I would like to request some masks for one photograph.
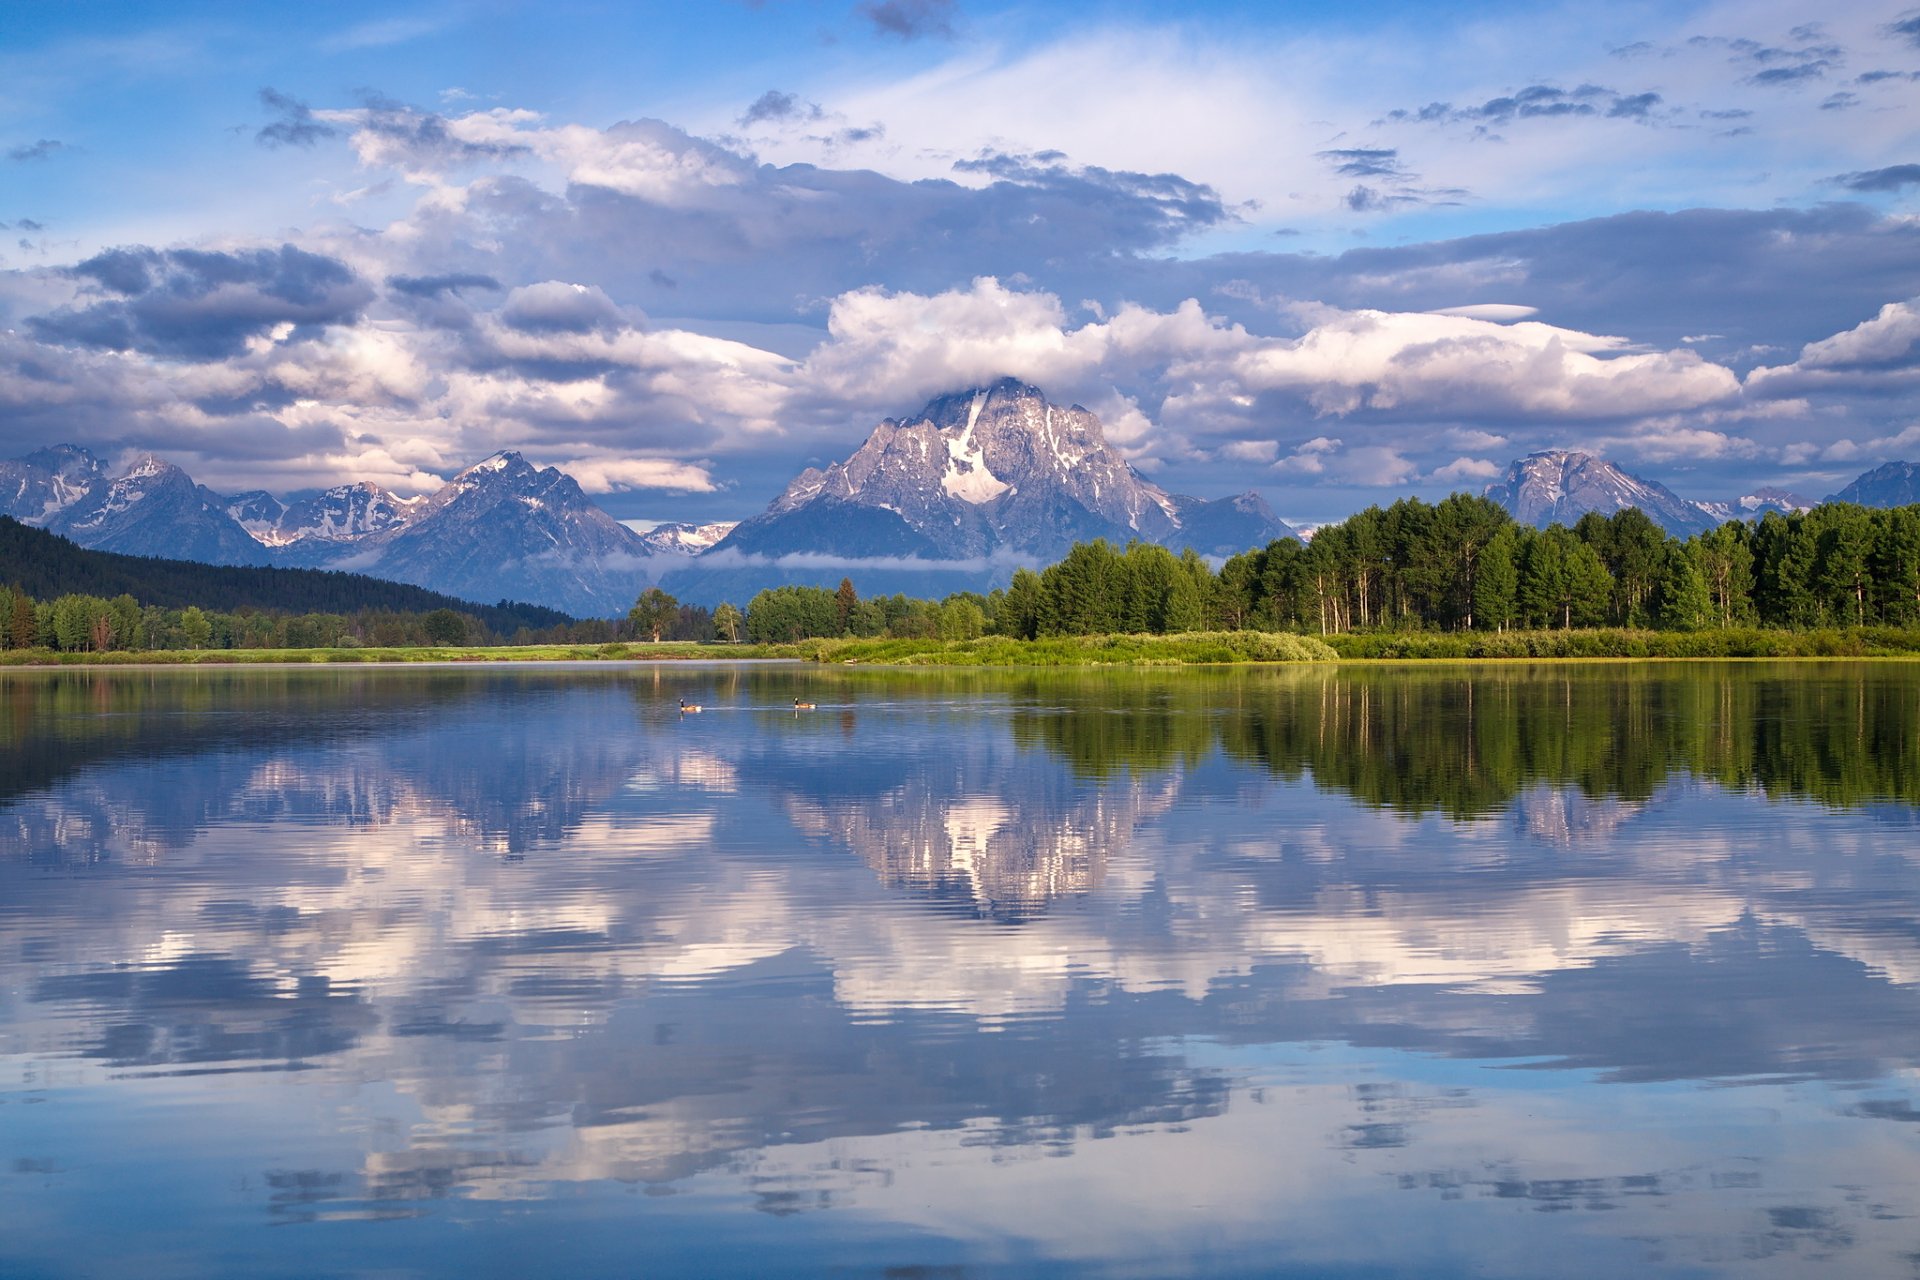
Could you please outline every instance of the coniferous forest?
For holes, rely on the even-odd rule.
[[[1755,524],[1733,521],[1683,542],[1635,508],[1540,530],[1519,524],[1491,500],[1457,493],[1435,505],[1410,497],[1320,529],[1309,542],[1279,541],[1212,565],[1190,550],[1180,555],[1154,544],[1081,543],[1045,570],[1018,569],[1006,588],[927,601],[899,595],[863,599],[850,577],[835,590],[791,585],[760,592],[742,614],[727,602],[710,612],[650,590],[625,623],[570,620],[554,611],[506,602],[482,607],[404,585],[342,573],[210,566],[88,551],[38,530],[0,519],[0,647],[111,650],[603,642],[636,637],[781,643],[826,637],[950,640],[1254,630],[1331,637],[1344,655],[1420,655],[1414,648],[1368,648],[1365,639],[1585,631],[1603,628],[1676,633],[1920,627],[1920,505],[1882,510],[1832,502],[1792,515],[1768,514]]]
[[[1754,525],[1735,520],[1686,541],[1673,538],[1636,508],[1539,530],[1519,524],[1491,500],[1457,493],[1435,505],[1410,497],[1320,529],[1309,542],[1279,541],[1212,566],[1190,551],[1180,556],[1153,544],[1083,543],[1045,570],[1018,569],[1008,587],[985,596],[961,592],[942,601],[860,600],[849,582],[838,591],[788,586],[756,595],[746,612],[747,634],[761,642],[844,635],[953,639],[1254,629],[1317,635],[1566,631],[1601,628],[1689,632],[1717,629],[1913,628],[1920,625],[1920,506],[1881,510],[1834,502],[1791,516],[1770,513]]]

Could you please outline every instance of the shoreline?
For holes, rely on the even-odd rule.
[[[688,642],[472,647],[183,650],[106,653],[0,650],[0,671],[93,668],[267,667],[336,667],[800,663],[866,667],[1079,669],[1209,667],[1481,665],[1495,663],[1857,661],[1920,661],[1920,629],[1871,628],[1797,632],[1739,629],[1685,633],[1612,630],[1490,633],[1370,633],[1317,637],[1259,631],[1053,636],[1026,641],[992,635],[971,640],[815,639],[786,644],[711,645]]]

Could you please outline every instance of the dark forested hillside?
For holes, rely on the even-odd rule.
[[[565,614],[544,607],[508,602],[483,606],[412,586],[344,572],[281,568],[215,566],[193,562],[153,559],[85,549],[63,538],[0,516],[0,581],[42,600],[73,593],[100,596],[132,595],[141,605],[229,611],[248,609],[302,613],[352,613],[367,609],[421,614],[446,607],[477,618],[498,634],[511,635],[520,630],[548,628],[571,621]]]

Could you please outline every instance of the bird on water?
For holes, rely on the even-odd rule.
[[[683,699],[679,699],[679,711],[684,714],[701,712],[703,708],[700,704],[694,703],[690,704]]]
[[[793,706],[795,710],[809,710],[816,709],[817,704],[810,702],[806,702],[796,697],[793,701]]]

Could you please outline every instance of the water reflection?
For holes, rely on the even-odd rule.
[[[1691,1274],[1843,1257],[1857,1273],[1905,1274],[1919,1046],[1918,672],[1892,663],[1068,676],[750,668],[15,673],[0,680],[0,1126],[18,1163],[0,1185],[0,1273],[112,1273],[110,1257],[180,1247],[192,1274],[349,1274],[414,1253],[401,1269],[448,1273],[533,1247],[563,1223],[574,1270],[702,1272],[963,1266],[982,1271],[1310,1274],[1346,1267],[1471,1274],[1673,1269]],[[100,1238],[88,1222],[160,1169],[176,1210]],[[290,1260],[272,1222],[318,1233]],[[231,1241],[217,1257],[189,1243],[196,1228]],[[352,1225],[405,1218],[403,1241]]]

